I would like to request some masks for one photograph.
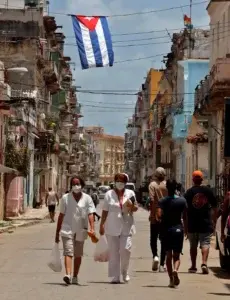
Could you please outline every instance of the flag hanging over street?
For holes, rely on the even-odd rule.
[[[184,15],[184,26],[188,29],[192,29],[193,27],[192,23],[191,18],[186,15]]]
[[[96,17],[76,16],[72,16],[72,21],[80,58],[82,69],[86,69],[90,68],[97,67],[113,66],[114,60],[114,53],[113,51],[111,35],[106,17]]]

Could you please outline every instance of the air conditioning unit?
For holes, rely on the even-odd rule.
[[[150,141],[152,141],[153,137],[152,131],[150,130],[146,130],[144,133],[144,139]]]
[[[39,3],[38,4],[39,0],[25,0],[25,6],[32,7],[37,7]]]

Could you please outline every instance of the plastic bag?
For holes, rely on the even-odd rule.
[[[96,245],[94,256],[94,261],[99,262],[108,262],[109,258],[109,253],[107,240],[105,236],[101,236],[97,244]]]
[[[61,254],[60,256],[59,246],[56,242],[52,250],[50,259],[48,263],[48,266],[55,272],[60,272],[62,271]]]

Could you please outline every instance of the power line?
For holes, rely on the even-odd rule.
[[[170,41],[157,42],[143,43],[134,44],[120,45],[113,45],[114,48],[119,48],[132,47],[145,46],[152,45],[156,45],[167,44],[172,43],[171,39]],[[202,45],[209,44],[214,41],[216,40],[214,40],[210,40],[207,42],[199,44],[199,46]],[[75,44],[67,43],[64,45],[71,46],[76,46],[76,47],[79,45]],[[220,34],[230,31],[228,30],[224,31],[218,33]],[[220,38],[217,39],[217,40],[220,39],[224,38],[222,37]],[[126,42],[125,40],[124,42]]]
[[[141,11],[137,12],[122,14],[113,14],[109,15],[101,14],[96,13],[94,16],[104,16],[108,18],[123,17],[127,17],[139,15],[143,15],[157,13],[174,10],[180,9],[181,11],[181,8],[190,7],[190,5],[181,5],[179,6],[173,6],[171,7],[154,10]],[[52,11],[49,11],[49,14],[58,15],[71,16],[74,14],[70,13],[64,13]],[[206,1],[195,2],[191,5],[194,6],[195,6],[203,4],[210,2],[206,0]],[[22,6],[19,7],[15,6],[7,5],[7,6],[6,10],[9,6],[9,8],[15,8],[22,9]],[[92,15],[83,14],[83,16],[93,17],[92,16]],[[74,15],[78,15],[77,13]],[[0,6],[4,6],[2,5],[0,5]]]

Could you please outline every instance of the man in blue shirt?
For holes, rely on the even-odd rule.
[[[183,247],[184,233],[187,234],[187,225],[186,212],[187,204],[185,199],[176,195],[177,184],[175,180],[167,180],[166,185],[168,192],[168,196],[163,198],[159,201],[157,213],[158,217],[161,221],[162,238],[166,252],[166,264],[168,273],[170,280],[169,287],[173,288],[174,287],[179,285],[180,281],[178,276],[178,272],[180,264],[180,255],[182,251]],[[182,224],[182,217],[184,221]]]

